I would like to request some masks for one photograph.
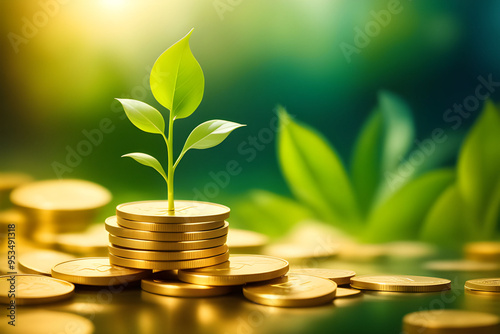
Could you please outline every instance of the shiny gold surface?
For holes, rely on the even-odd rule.
[[[206,258],[222,254],[228,251],[227,245],[223,245],[211,248],[197,250],[179,251],[158,251],[138,250],[123,248],[118,246],[110,245],[109,248],[109,253],[121,257],[140,260],[161,261],[169,261],[188,260]]]
[[[170,280],[149,280],[141,280],[141,286],[144,291],[161,295],[177,297],[209,297],[225,295],[233,291],[233,287],[219,286],[208,286],[193,284]]]
[[[368,275],[364,276],[359,276],[351,278],[351,287],[358,289],[376,290],[383,291],[406,292],[429,292],[447,290],[451,288],[451,282],[450,280],[438,278],[421,276],[401,275],[377,275],[375,276]]]
[[[485,334],[489,333],[494,334],[499,333],[500,329],[500,318],[492,314],[481,312],[476,312],[460,310],[432,310],[428,311],[421,311],[408,314],[403,318],[403,326],[405,333],[410,334],[428,334],[426,333],[459,334],[471,333],[478,334]]]
[[[189,223],[156,223],[136,221],[125,219],[115,216],[118,225],[126,228],[146,231],[159,232],[188,232],[210,230],[222,227],[224,226],[225,222],[224,220],[216,221],[199,222]]]
[[[302,274],[320,277],[332,280],[339,285],[344,285],[350,283],[351,277],[353,277],[357,274],[353,271],[347,270],[332,269],[324,268],[294,268],[289,271],[292,273]]]
[[[285,307],[305,307],[321,305],[332,301],[335,297],[337,286],[335,282],[327,279],[314,276],[290,273],[283,277],[264,283],[260,283],[250,284],[243,287],[243,292],[244,296],[255,303],[272,306]]]
[[[337,289],[335,298],[341,298],[348,297],[357,296],[361,294],[361,291],[356,289],[344,288],[342,288],[338,287]]]
[[[230,209],[225,206],[213,203],[206,202],[179,200],[175,200],[175,211],[172,215],[168,211],[168,202],[163,200],[155,200],[151,201],[146,201],[126,203],[118,205],[116,209],[117,216],[126,219],[138,221],[165,223],[180,223],[201,222],[225,220],[229,217]]]
[[[229,256],[228,252],[216,256],[199,259],[176,261],[155,261],[141,260],[125,258],[109,254],[109,259],[112,264],[129,268],[147,269],[156,270],[188,269],[195,268],[200,268],[212,266],[222,263],[228,260]]]
[[[129,248],[143,250],[166,251],[177,251],[201,249],[214,247],[223,245],[226,241],[226,236],[211,239],[190,241],[169,242],[165,241],[153,241],[118,237],[110,234],[109,237],[109,242],[114,245]]]
[[[82,316],[66,312],[39,310],[28,310],[19,312],[15,327],[7,324],[7,321],[0,322],[0,332],[4,334],[64,334],[89,334],[94,333],[95,327],[91,321]]]
[[[273,279],[284,275],[288,272],[289,266],[287,261],[279,258],[260,255],[231,255],[228,262],[212,267],[193,270],[180,270],[178,274],[180,280],[186,282],[195,284],[220,286],[241,285],[246,283],[255,282]]]
[[[34,250],[24,253],[19,256],[19,266],[22,271],[26,273],[33,274],[37,274],[51,276],[51,268],[55,265],[59,263],[67,261],[75,258],[73,255],[65,253],[49,250],[44,250],[40,249],[38,250]]]
[[[58,234],[55,238],[55,242],[57,247],[65,251],[78,254],[84,256],[107,256],[108,249],[108,234],[103,225],[101,224],[92,226],[82,233],[68,233]]]
[[[111,217],[107,218],[105,223],[106,229],[109,233],[119,237],[136,239],[154,241],[190,241],[215,238],[227,235],[229,225],[226,221],[223,227],[211,230],[190,232],[154,232],[130,229],[119,226],[116,221],[116,215]]]
[[[27,275],[22,274],[18,275],[12,275],[0,276],[0,303],[5,304],[10,304],[9,291],[11,290],[15,290],[15,303],[19,305],[37,304],[48,303],[63,300],[71,297],[75,288],[73,284],[62,280],[40,275]],[[13,281],[16,288],[11,289]],[[14,280],[9,282],[9,278],[14,278]]]
[[[465,282],[465,287],[473,290],[477,290],[493,292],[500,292],[500,278],[484,278],[480,279],[475,279],[469,280]]]
[[[145,270],[125,268],[111,264],[109,259],[104,257],[101,258],[97,257],[95,258],[84,258],[76,259],[64,262],[57,265],[52,268],[52,276],[58,278],[77,284],[101,286],[112,285],[116,285],[136,281],[151,275],[150,271]]]

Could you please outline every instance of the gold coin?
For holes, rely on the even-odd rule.
[[[97,257],[95,258],[81,258],[68,261],[55,265],[52,269],[52,276],[58,278],[77,284],[99,286],[117,285],[140,280],[152,274],[147,270],[125,268],[111,264],[109,258],[103,257]]]
[[[121,218],[117,216],[117,224],[120,226],[131,229],[147,231],[158,232],[189,232],[211,230],[219,228],[224,226],[225,222],[224,220],[218,221],[199,222],[191,223],[156,223],[135,221]]]
[[[486,297],[499,298],[500,298],[500,292],[494,292],[486,291],[471,289],[467,287],[464,287],[464,290],[466,294],[474,295],[478,295]]]
[[[225,222],[223,227],[207,231],[185,232],[156,232],[136,230],[120,227],[116,222],[116,215],[111,217],[107,218],[105,223],[106,229],[109,233],[119,237],[155,241],[190,241],[215,238],[227,235],[229,223]]]
[[[55,243],[60,249],[85,256],[107,256],[108,250],[108,234],[103,225],[101,224],[92,226],[82,233],[66,233],[55,235]]]
[[[164,200],[156,200],[154,201],[146,201],[126,203],[118,205],[116,209],[117,216],[126,219],[138,221],[164,223],[183,223],[202,222],[226,220],[229,216],[230,210],[228,207],[218,204],[206,202],[179,200],[175,200],[175,213],[168,213],[168,202]]]
[[[500,292],[500,278],[484,278],[480,279],[475,279],[469,280],[465,282],[465,287],[474,290],[476,290],[494,292]]]
[[[241,255],[231,255],[228,262],[212,267],[193,270],[180,270],[178,276],[181,281],[195,284],[219,286],[242,285],[246,283],[268,280],[276,278],[284,275],[288,272],[289,266],[287,261],[279,258],[260,255]]]
[[[15,189],[11,194],[11,201],[18,206],[41,210],[59,210],[63,211],[86,210],[92,210],[105,206],[111,199],[111,195],[109,191],[103,187],[89,181],[67,179],[69,180],[49,180],[30,183]]]
[[[168,296],[179,297],[208,297],[224,295],[232,292],[234,288],[223,286],[207,286],[187,283],[169,280],[149,280],[141,280],[141,286],[143,290],[151,293]]]
[[[490,262],[500,261],[500,241],[483,241],[479,242],[474,242],[466,244],[465,249],[465,254],[466,258],[473,260],[484,261],[492,261]]]
[[[19,305],[38,304],[54,302],[69,298],[73,293],[74,289],[74,285],[68,282],[58,279],[41,275],[31,275],[20,274],[16,275],[10,275],[0,276],[0,303],[5,304],[9,304],[11,300],[9,296],[10,292],[15,294],[15,303]]]
[[[336,269],[318,268],[303,268],[301,269],[291,269],[292,273],[302,274],[320,277],[332,280],[339,285],[344,285],[350,283],[351,277],[353,277],[357,274],[353,271]]]
[[[4,334],[32,334],[30,333],[45,334],[65,333],[70,334],[90,334],[94,332],[94,326],[92,322],[83,316],[65,312],[42,310],[24,310],[20,312],[17,312],[16,317],[15,326],[9,325],[6,317],[5,321],[0,322],[0,332]]]
[[[246,298],[256,303],[265,305],[283,307],[304,307],[321,305],[332,301],[335,297],[337,288],[337,284],[333,281],[315,276],[304,275],[300,274],[287,274],[286,276],[267,282],[247,285],[243,287],[243,293]]]
[[[443,334],[464,334],[469,333],[486,334],[490,333],[495,334],[500,332],[500,318],[493,314],[460,310],[435,310],[421,311],[408,314],[403,318],[403,331],[407,334],[432,334],[436,333]]]
[[[228,252],[228,248],[226,244],[219,246],[205,249],[181,251],[160,251],[138,250],[130,249],[112,245],[109,246],[109,253],[121,257],[133,259],[153,261],[169,261],[188,260],[206,258],[222,254]]]
[[[351,287],[358,289],[362,289],[383,291],[404,292],[432,292],[445,290],[449,290],[451,287],[451,281],[446,279],[420,276],[400,275],[383,275],[371,276],[365,275],[367,276],[359,276],[351,278]]]
[[[109,255],[110,262],[115,265],[130,268],[148,269],[157,270],[186,269],[196,268],[200,268],[212,266],[222,263],[228,260],[229,256],[228,252],[215,256],[199,259],[176,261],[155,261],[132,259],[116,256],[112,254]]]
[[[361,291],[356,289],[344,288],[342,288],[338,287],[337,289],[335,298],[339,298],[350,297],[355,296],[361,294]]]
[[[225,244],[226,240],[226,236],[211,239],[188,241],[171,242],[163,241],[153,241],[118,237],[111,234],[109,236],[109,241],[111,244],[127,248],[143,250],[170,251],[178,251],[210,248]]]
[[[472,260],[451,260],[447,261],[432,261],[425,263],[423,268],[436,271],[474,271],[472,272],[481,271],[494,271],[500,269],[500,264],[497,263],[483,262]]]
[[[72,255],[60,252],[49,250],[36,250],[21,254],[19,257],[19,267],[23,272],[31,274],[38,274],[50,276],[51,274],[51,268],[55,265],[62,262],[70,260],[76,258]]]
[[[252,231],[230,228],[228,232],[228,236],[227,241],[228,246],[232,251],[236,251],[242,249],[247,249],[260,248],[265,246],[269,241],[268,237],[260,233]]]

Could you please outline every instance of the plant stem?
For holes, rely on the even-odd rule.
[[[168,193],[168,209],[169,213],[173,213],[175,211],[174,202],[174,172],[173,163],[174,165],[173,158],[173,125],[174,119],[171,112],[169,118],[168,139],[167,143],[168,163],[167,189]]]

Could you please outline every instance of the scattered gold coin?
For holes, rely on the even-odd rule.
[[[354,271],[334,269],[322,268],[300,268],[302,269],[296,268],[298,269],[291,269],[290,272],[293,273],[302,274],[320,277],[332,280],[338,284],[336,285],[342,285],[349,284],[352,277],[354,277],[356,273]]]
[[[81,258],[68,261],[55,265],[52,269],[52,276],[58,278],[77,284],[98,286],[117,285],[140,280],[141,279],[151,275],[151,271],[145,270],[125,268],[111,264],[109,258],[105,257],[97,257],[95,258]]]
[[[131,229],[147,231],[158,232],[189,232],[209,230],[220,228],[224,226],[225,222],[224,220],[216,221],[201,222],[187,223],[158,223],[135,221],[116,217],[117,224],[120,226]]]
[[[175,200],[175,213],[168,213],[168,202],[164,200],[156,200],[154,201],[146,201],[126,203],[118,205],[116,209],[117,216],[124,219],[145,222],[168,223],[187,223],[225,220],[229,217],[230,211],[228,207],[218,204],[206,202]]]
[[[201,240],[172,242],[162,241],[155,241],[135,239],[118,237],[110,234],[109,237],[109,241],[111,244],[123,247],[143,250],[166,251],[179,251],[201,249],[214,247],[223,245],[226,241],[226,236],[222,236],[217,238]]]
[[[421,311],[408,314],[403,318],[403,331],[407,334],[429,334],[433,333],[452,334],[468,333],[475,334],[495,334],[500,332],[500,318],[493,314],[460,310],[440,310]]]
[[[338,287],[337,289],[335,298],[337,299],[338,298],[350,297],[355,296],[361,294],[361,290],[346,288],[342,288]]]
[[[11,326],[5,321],[0,322],[0,332],[4,334],[32,334],[30,333],[45,334],[63,333],[74,334],[89,334],[94,333],[94,325],[90,320],[82,316],[65,312],[42,310],[30,310],[17,313],[16,318],[15,326]]]
[[[287,261],[279,258],[260,255],[231,255],[228,262],[223,263],[219,265],[205,268],[190,270],[180,270],[178,276],[181,281],[195,284],[219,286],[240,285],[247,283],[273,279],[284,275],[288,272],[289,266]]]
[[[93,225],[84,232],[80,233],[68,233],[58,234],[55,238],[56,245],[62,250],[88,257],[103,256],[107,256],[108,252],[108,234],[103,225],[99,224],[100,225]]]
[[[496,263],[475,261],[473,260],[450,260],[446,261],[433,261],[425,263],[423,268],[435,271],[491,271],[500,270],[500,264]]]
[[[500,278],[483,278],[481,279],[475,279],[469,280],[465,282],[465,288],[471,289],[472,290],[476,290],[492,292],[500,292]]]
[[[116,256],[132,259],[155,261],[170,261],[189,260],[206,258],[222,254],[228,251],[227,245],[223,245],[211,248],[195,250],[179,251],[161,251],[139,250],[124,248],[118,246],[110,245],[109,248],[109,253]]]
[[[500,241],[483,241],[481,242],[474,242],[466,244],[465,249],[465,255],[467,259],[482,261],[492,261],[490,262],[500,261]]]
[[[451,281],[446,279],[421,276],[399,275],[377,275],[375,276],[367,275],[365,276],[359,276],[351,278],[351,287],[358,289],[362,289],[383,291],[404,292],[430,292],[448,290],[451,288]]]
[[[148,279],[141,281],[141,286],[143,290],[151,293],[168,296],[179,297],[208,297],[224,295],[232,292],[234,288],[226,286],[209,286],[186,283],[173,280],[154,280]]]
[[[217,265],[226,261],[229,259],[229,253],[228,252],[211,257],[190,260],[172,261],[162,261],[140,260],[121,257],[111,254],[109,254],[110,262],[115,265],[129,268],[133,268],[157,270],[185,269],[209,267]]]
[[[19,267],[23,272],[31,274],[38,274],[50,276],[51,274],[51,268],[55,265],[62,262],[70,260],[76,258],[72,255],[60,252],[49,250],[39,250],[34,250],[27,253],[22,253],[19,257]]]
[[[247,285],[243,287],[243,293],[246,298],[256,303],[265,305],[283,307],[304,307],[321,305],[332,301],[335,297],[337,286],[336,282],[323,278],[313,276],[298,274],[288,274],[285,276],[268,282],[252,284]]]
[[[74,289],[74,285],[68,282],[58,279],[41,275],[16,274],[18,275],[10,275],[0,276],[0,303],[5,304],[9,304],[11,299],[9,295],[14,292],[15,296],[15,302],[19,305],[23,305],[49,303],[66,299],[72,296]]]
[[[117,224],[115,215],[111,217],[107,218],[105,223],[106,229],[109,233],[119,237],[155,241],[190,241],[215,238],[227,235],[229,225],[226,221],[223,227],[211,230],[190,232],[156,232],[137,230],[122,227]]]

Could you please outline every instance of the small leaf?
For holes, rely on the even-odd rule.
[[[329,221],[348,229],[359,223],[360,217],[355,197],[349,180],[343,165],[336,153],[322,136],[312,129],[292,120],[284,108],[278,107],[280,121],[278,143],[279,158],[281,169],[288,184],[295,197],[310,207],[323,220]]]
[[[127,154],[121,156],[123,157],[129,157],[141,164],[152,168],[156,170],[164,179],[164,180],[168,182],[166,174],[163,168],[156,158],[153,157],[147,154],[141,153],[131,153]]]
[[[435,201],[440,195],[453,181],[455,177],[454,171],[446,169],[430,172],[408,183],[372,212],[369,218],[367,229],[365,231],[365,240],[372,242],[383,242],[397,240],[409,240],[417,238],[421,225],[429,210]]]
[[[117,99],[122,105],[125,111],[128,118],[136,127],[145,132],[157,134],[164,134],[165,124],[163,117],[159,111],[153,107],[143,102],[131,99]]]
[[[186,141],[181,154],[183,154],[190,149],[205,149],[213,147],[219,144],[234,130],[245,125],[233,122],[221,120],[210,120],[199,125],[191,132]]]
[[[200,104],[203,97],[204,89],[204,77],[202,69],[190,50],[189,43],[189,39],[193,30],[191,30],[186,36],[173,45],[160,55],[153,66],[150,77],[150,84],[152,92],[157,101],[171,111],[171,116],[175,119],[185,118],[192,114]]]

